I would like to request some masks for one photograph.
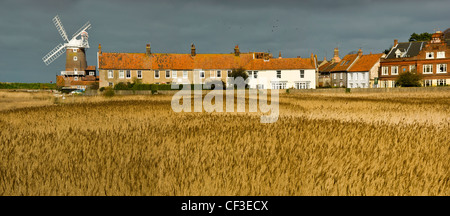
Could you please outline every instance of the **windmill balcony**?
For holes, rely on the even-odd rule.
[[[61,71],[61,75],[85,75],[85,71]]]

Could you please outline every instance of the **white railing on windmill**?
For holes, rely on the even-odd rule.
[[[89,21],[85,24],[74,34],[73,34],[71,39],[69,40],[66,32],[58,15],[52,19],[59,33],[65,42],[64,45],[60,43],[46,55],[42,58],[43,62],[47,65],[51,64],[51,63],[59,57],[65,52],[67,48],[89,48],[88,38],[88,34],[86,31],[90,29],[91,25]],[[77,39],[80,35],[81,39]]]

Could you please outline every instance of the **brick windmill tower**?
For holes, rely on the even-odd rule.
[[[86,51],[89,47],[87,30],[91,29],[91,25],[89,21],[85,24],[69,39],[60,19],[58,15],[53,18],[53,22],[61,36],[65,42],[64,45],[60,43],[55,48],[42,58],[43,62],[47,65],[51,64],[55,60],[65,52],[66,54],[66,63],[65,70],[60,72],[62,73],[57,76],[57,84],[59,87],[76,89],[84,89],[97,80],[95,70],[96,72],[95,66],[87,66],[86,55]]]

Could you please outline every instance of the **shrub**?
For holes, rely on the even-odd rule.
[[[420,87],[421,85],[421,81],[420,83],[421,78],[420,75],[413,73],[408,71],[400,74],[396,81],[396,85],[398,85],[404,87]]]
[[[100,89],[99,87],[100,92],[103,92],[105,89],[105,87],[101,87]]]

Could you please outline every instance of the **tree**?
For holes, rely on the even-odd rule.
[[[236,79],[238,77],[242,77],[245,81],[248,77],[248,75],[246,71],[243,67],[238,68],[232,69],[231,76]]]
[[[414,32],[413,35],[412,33],[409,39],[409,42],[418,41],[430,41],[432,36],[432,34],[430,33],[425,32],[420,34],[418,34]]]
[[[246,71],[243,67],[238,67],[240,68],[236,68],[232,69],[231,75],[234,79],[235,81],[234,85],[236,85],[236,87],[243,86],[247,87],[247,78],[249,77]],[[243,80],[238,79],[240,76]]]
[[[408,71],[400,74],[396,81],[396,84],[403,87],[420,87],[421,85],[421,81],[420,83],[421,78],[420,75]]]

